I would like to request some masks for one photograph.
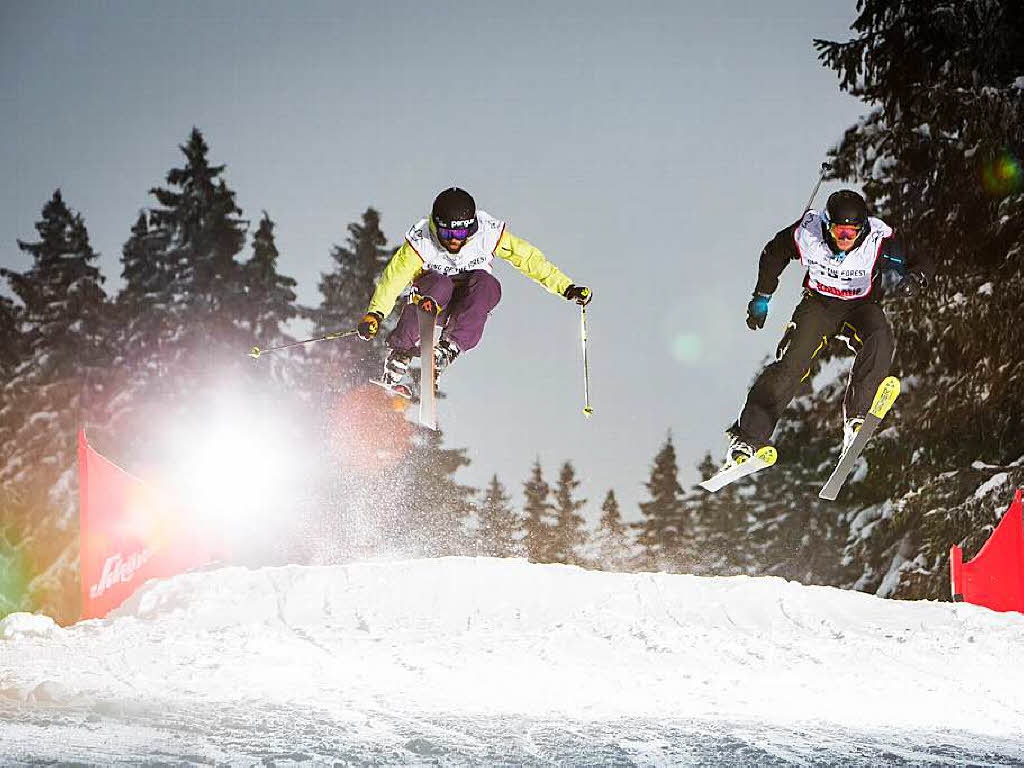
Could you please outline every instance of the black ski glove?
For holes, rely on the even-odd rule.
[[[768,314],[768,307],[771,295],[767,294],[762,294],[755,292],[747,307],[747,317],[746,322],[748,327],[752,330],[763,328]]]
[[[584,286],[578,286],[572,283],[564,290],[563,295],[566,299],[575,301],[582,306],[589,304],[592,299],[592,291],[588,288]]]
[[[925,275],[917,272],[909,272],[896,287],[896,291],[898,295],[904,298],[911,298],[916,296],[927,287],[927,279]]]
[[[371,312],[364,315],[362,319],[357,326],[357,333],[360,339],[368,341],[374,338],[379,330],[379,326],[384,317],[378,312]]]

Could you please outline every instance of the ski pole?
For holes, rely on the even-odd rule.
[[[831,168],[830,164],[827,161],[822,163],[819,176],[808,201],[803,212],[805,215],[810,208],[823,180],[825,175]]]
[[[593,410],[590,404],[589,395],[589,371],[587,351],[586,310],[586,306],[581,306],[581,341],[583,353],[584,381],[584,390],[585,404],[583,409],[583,413],[587,419],[593,415]]]
[[[330,332],[322,336],[294,342],[264,349],[254,346],[248,355],[254,359],[258,360],[261,355],[288,348],[315,342],[332,340],[349,337],[358,334],[355,328],[350,330]]]

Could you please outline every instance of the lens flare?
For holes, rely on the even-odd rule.
[[[23,602],[29,581],[24,554],[17,549],[8,545],[4,539],[0,537],[0,617],[23,609]]]
[[[1020,160],[1007,150],[1003,150],[993,159],[984,164],[981,171],[983,187],[987,194],[994,197],[1003,197],[1020,191],[1024,186],[1024,173]]]
[[[703,356],[703,344],[699,335],[693,332],[681,332],[676,335],[672,341],[672,353],[674,358],[678,361],[686,363],[695,363],[701,360]]]

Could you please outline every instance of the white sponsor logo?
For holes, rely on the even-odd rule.
[[[151,559],[153,552],[147,548],[126,557],[119,553],[114,554],[106,559],[99,582],[90,586],[89,591],[90,598],[95,599],[117,584],[131,581],[141,567]]]

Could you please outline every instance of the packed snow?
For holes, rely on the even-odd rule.
[[[542,765],[815,764],[1024,764],[1024,616],[963,604],[883,600],[866,594],[763,578],[611,573],[493,558],[447,558],[316,567],[224,568],[150,582],[112,616],[60,629],[47,617],[15,613],[0,622],[0,760],[3,764],[149,762],[196,764],[490,764]]]

